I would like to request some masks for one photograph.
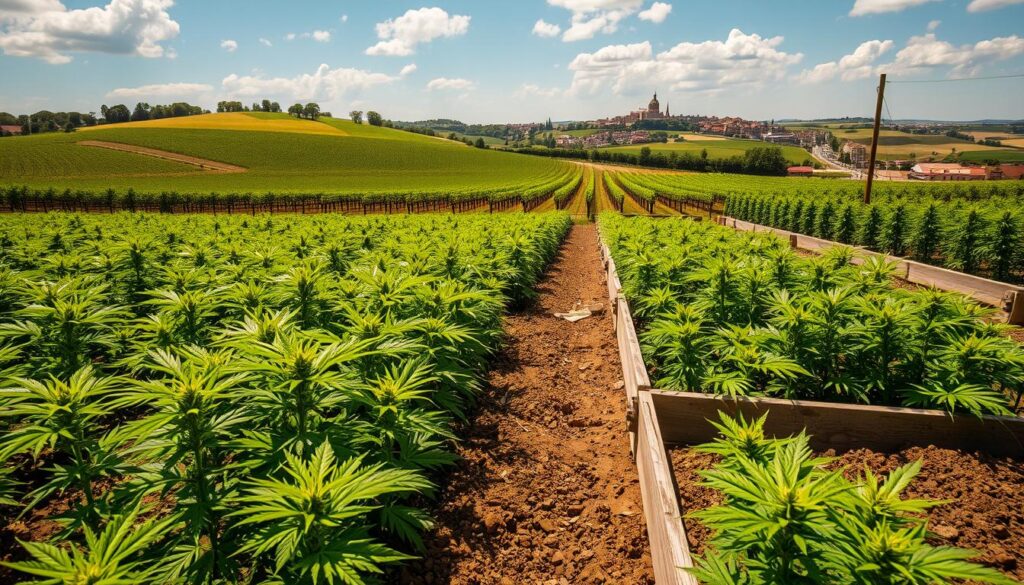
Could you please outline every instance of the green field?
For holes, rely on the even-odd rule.
[[[720,159],[735,156],[742,156],[747,151],[756,147],[773,146],[761,141],[729,139],[717,139],[715,140],[689,140],[681,142],[656,143],[608,147],[602,150],[639,154],[642,148],[649,147],[652,152],[669,153],[673,152],[680,153],[688,152],[699,156],[702,151],[706,149],[710,159]],[[801,148],[793,146],[781,146],[783,154],[790,163],[796,165],[802,164],[805,160],[813,158],[809,152]]]
[[[210,128],[211,123],[236,114],[215,114],[176,121],[175,127],[154,127],[146,123],[113,125],[70,134],[58,133],[0,140],[0,185],[25,185],[35,188],[98,190],[134,188],[139,191],[220,192],[322,192],[326,193],[439,192],[534,185],[558,174],[565,164],[560,161],[471,148],[448,140],[328,118],[302,122],[310,127],[288,132],[287,114],[252,114],[251,125],[238,126],[237,120],[230,124],[238,129]],[[140,155],[77,145],[82,140],[107,141],[152,148],[246,167],[245,173],[216,174],[188,165]]]

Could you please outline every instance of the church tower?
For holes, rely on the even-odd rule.
[[[666,106],[665,117],[668,118],[672,117],[671,116],[670,111],[670,105],[667,101]]]
[[[656,91],[653,97],[648,106],[648,114],[660,115],[660,104],[657,98]]]

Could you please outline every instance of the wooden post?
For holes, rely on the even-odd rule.
[[[870,204],[871,200],[871,193],[873,182],[874,168],[876,159],[878,140],[886,79],[886,73],[881,73],[880,77],[877,95],[875,114],[872,137],[867,173],[867,178],[864,197],[864,204]]]

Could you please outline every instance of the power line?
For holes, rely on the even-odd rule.
[[[950,82],[973,81],[991,80],[1017,78],[1024,78],[1024,74],[1012,74],[1010,75],[1005,75],[978,77],[944,79],[928,80],[903,80],[887,81],[887,84],[900,84],[923,83],[943,83]]]

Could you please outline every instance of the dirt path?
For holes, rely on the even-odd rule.
[[[246,168],[234,165],[151,148],[121,143],[91,140],[78,141],[77,145],[102,148],[133,153],[195,166],[211,172],[222,173],[236,173],[247,172]]]
[[[589,184],[593,179],[593,170],[589,169],[585,169],[585,174],[578,188],[574,193],[570,202],[565,209],[571,215],[581,217],[586,217],[587,213],[586,192]]]
[[[433,511],[438,527],[426,537],[425,558],[404,568],[398,581],[405,584],[504,585],[527,583],[627,583],[634,585],[653,583],[637,474],[629,452],[621,374],[599,257],[595,225],[575,225],[560,255],[540,286],[536,307],[506,318],[507,347],[497,356],[487,390],[470,425],[460,433],[464,440],[458,454],[463,458],[439,494],[439,507]],[[572,324],[553,317],[552,312],[569,310],[577,301],[602,304],[604,313]]]

